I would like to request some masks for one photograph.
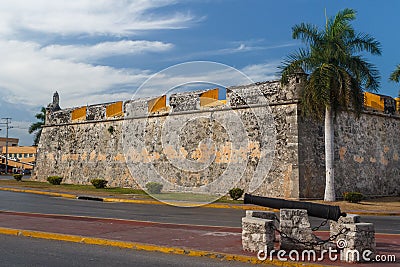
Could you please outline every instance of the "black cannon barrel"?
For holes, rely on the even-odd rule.
[[[334,206],[314,203],[306,202],[285,200],[276,198],[263,197],[259,196],[254,196],[249,194],[245,194],[244,199],[244,204],[253,204],[266,207],[278,209],[303,209],[307,210],[308,215],[315,217],[328,219],[336,221],[342,216],[346,217],[346,213],[342,213],[339,206]]]

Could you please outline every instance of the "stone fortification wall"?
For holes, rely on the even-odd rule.
[[[254,193],[266,196],[290,198],[322,198],[325,182],[324,149],[324,130],[322,124],[303,119],[300,115],[298,100],[305,76],[300,75],[291,80],[289,85],[282,88],[278,81],[266,82],[227,88],[227,100],[217,100],[218,92],[213,89],[171,95],[167,106],[165,96],[58,110],[49,110],[38,148],[37,165],[32,179],[43,181],[50,175],[62,175],[66,183],[87,184],[94,178],[103,178],[109,181],[109,186],[137,187],[146,176],[149,181],[157,181],[162,175],[168,182],[166,189],[173,191],[196,187],[201,192],[215,192],[211,186],[231,187],[238,186],[248,191],[254,189],[261,175],[265,180]],[[358,191],[371,195],[399,195],[400,118],[381,114],[363,113],[358,121],[349,113],[341,113],[335,123],[335,163],[336,185],[338,197],[345,191]]]

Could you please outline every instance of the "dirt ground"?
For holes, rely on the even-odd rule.
[[[325,202],[321,200],[317,201],[312,201],[312,202],[324,204],[335,205],[340,206],[341,210],[346,212],[355,211],[383,212],[390,213],[400,213],[400,197],[382,197],[378,198],[368,199],[362,201],[359,203],[351,203],[344,201],[329,202]]]

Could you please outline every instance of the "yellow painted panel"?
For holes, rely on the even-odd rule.
[[[166,95],[164,95],[162,96],[157,98],[151,99],[153,100],[148,101],[148,112],[151,113],[162,111],[166,110]]]
[[[214,88],[216,89],[212,89],[206,92],[201,94],[200,97],[200,106],[213,106],[213,103],[217,101],[218,101],[218,88]]]
[[[124,102],[120,101],[115,103],[114,103],[107,106],[106,109],[106,117],[112,117],[121,116],[123,115],[122,104]]]
[[[72,121],[85,120],[86,118],[86,106],[84,107],[78,108],[72,111],[71,117]]]
[[[396,103],[396,109],[399,113],[400,111],[400,97],[396,98],[395,97]]]
[[[380,96],[372,93],[366,92],[364,94],[364,103],[366,107],[369,107],[377,110],[384,111],[384,101]]]

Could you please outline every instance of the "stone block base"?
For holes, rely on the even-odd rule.
[[[376,247],[374,225],[371,223],[357,223],[353,224],[343,224],[344,227],[350,229],[345,235],[343,239],[337,241],[337,246],[344,249],[341,254],[341,260],[348,262],[362,262],[367,261],[374,258],[376,251]]]
[[[251,213],[246,213],[246,217],[242,217],[242,242],[243,250],[254,252],[259,252],[257,251],[269,249],[267,250],[271,251],[274,247],[273,241],[274,241],[275,232],[273,228],[274,222],[273,220],[266,219],[255,217],[251,217]]]

